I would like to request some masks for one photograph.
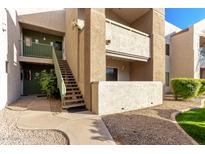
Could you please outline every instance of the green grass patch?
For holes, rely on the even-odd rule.
[[[177,121],[184,130],[195,140],[200,144],[205,144],[205,108],[201,108],[201,109],[192,110],[179,114],[176,118]]]

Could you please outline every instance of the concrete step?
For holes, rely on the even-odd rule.
[[[74,103],[72,104],[64,105],[63,103],[62,108],[64,109],[73,108],[74,107],[78,107],[85,106],[85,104],[83,103]]]
[[[82,94],[74,94],[70,95],[66,95],[65,98],[76,97],[83,97]]]

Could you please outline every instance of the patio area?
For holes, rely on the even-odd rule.
[[[30,96],[26,96],[19,99],[19,100],[0,111],[0,116],[2,117],[0,120],[2,124],[0,128],[0,135],[4,137],[0,139],[0,144],[115,144],[112,138],[103,122],[100,117],[88,111],[75,112],[71,113],[60,109],[60,101],[52,99],[48,100],[44,97]]]

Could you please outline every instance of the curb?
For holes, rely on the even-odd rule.
[[[192,107],[194,108],[189,108],[179,111],[177,111],[171,114],[171,119],[174,124],[175,122],[175,124],[180,131],[186,136],[187,136],[187,137],[191,142],[193,145],[198,145],[200,144],[196,142],[184,129],[180,126],[176,120],[176,116],[180,114],[181,113],[192,110],[198,109],[203,107],[205,103],[204,104],[205,99],[201,99],[200,101],[201,105],[200,106]]]

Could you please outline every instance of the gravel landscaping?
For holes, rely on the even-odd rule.
[[[23,144],[30,145],[46,145],[61,144],[65,145],[70,143],[69,142],[67,138],[62,132],[55,130],[30,130],[18,129],[17,126],[17,121],[23,112],[21,111],[15,111],[8,109],[2,109],[4,110],[0,110],[0,144],[5,145],[25,145]]]
[[[161,105],[149,108],[139,110],[104,116],[103,120],[111,134],[113,138],[117,144],[133,144],[142,145],[140,144],[149,145],[159,145],[188,144],[192,144],[190,140],[178,129],[174,123],[170,121],[171,114],[177,111],[200,105],[199,103],[193,102],[175,101],[171,99],[167,100]]]

